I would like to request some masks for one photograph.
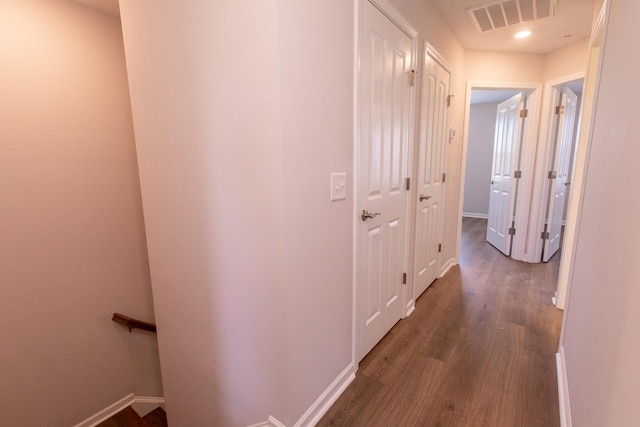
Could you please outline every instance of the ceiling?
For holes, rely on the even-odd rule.
[[[118,0],[69,0],[98,10],[106,13],[110,15],[120,17],[119,4]]]
[[[430,0],[455,34],[465,49],[472,50],[505,51],[535,53],[546,53],[567,45],[589,37],[593,18],[595,0],[556,0],[557,10],[556,16],[505,27],[483,33],[478,31],[467,14],[466,9],[488,3],[496,3],[492,0]],[[70,0],[99,10],[114,16],[119,16],[119,7],[118,0]],[[516,39],[512,36],[517,32],[528,28],[534,33],[527,39]]]
[[[483,33],[478,31],[467,14],[466,9],[488,3],[497,3],[490,0],[430,0],[434,5],[466,50],[476,50],[501,51],[537,53],[547,53],[561,47],[584,39],[590,36],[595,4],[595,0],[556,0],[557,10],[556,16],[509,26]],[[513,35],[520,30],[532,30],[532,35],[525,39],[515,39]]]

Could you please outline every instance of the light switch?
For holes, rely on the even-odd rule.
[[[331,176],[330,182],[331,187],[330,200],[333,201],[342,200],[346,198],[346,173],[331,173],[330,178]]]

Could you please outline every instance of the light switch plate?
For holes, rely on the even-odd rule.
[[[331,187],[330,200],[334,201],[346,199],[346,173],[330,173],[330,185]]]

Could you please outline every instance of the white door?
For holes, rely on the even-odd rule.
[[[492,169],[486,240],[506,255],[510,255],[512,241],[510,231],[513,221],[517,180],[514,176],[519,160],[520,143],[522,139],[522,133],[524,126],[524,118],[520,118],[520,113],[524,108],[524,95],[520,93],[498,105],[497,112]]]
[[[558,115],[558,126],[554,156],[552,173],[555,177],[550,184],[550,195],[546,229],[550,236],[544,242],[543,261],[547,262],[556,253],[560,246],[562,221],[564,215],[565,201],[568,189],[571,153],[575,131],[575,123],[577,111],[577,95],[568,88],[564,88],[562,92],[560,105],[557,111]]]
[[[416,225],[414,271],[414,298],[418,298],[438,276],[441,264],[441,246],[444,215],[443,210],[444,185],[443,178],[446,161],[446,152],[448,137],[448,102],[450,74],[433,56],[428,50],[425,55],[422,84],[421,123],[419,144],[416,212]]]
[[[407,211],[408,193],[406,189],[407,168],[410,138],[412,86],[410,87],[412,59],[412,40],[374,6],[364,0],[361,19],[360,64],[358,88],[359,92],[359,123],[357,211],[358,219],[357,232],[357,356],[360,361],[403,315],[403,275],[405,271]]]

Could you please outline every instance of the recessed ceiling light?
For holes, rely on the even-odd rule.
[[[531,35],[532,33],[531,31],[527,30],[523,31],[521,31],[515,34],[514,37],[517,38],[525,38]]]

